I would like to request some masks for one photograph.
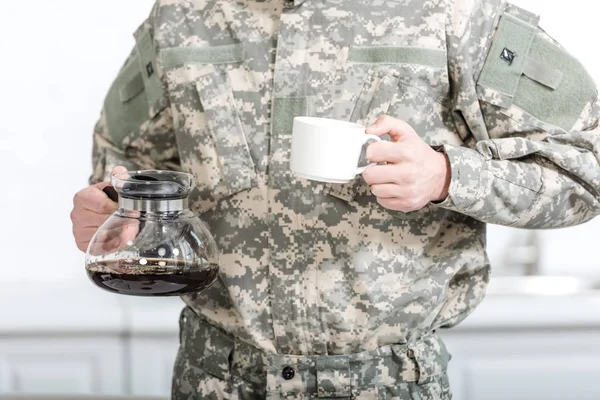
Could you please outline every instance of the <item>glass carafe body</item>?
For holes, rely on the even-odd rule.
[[[136,171],[115,175],[112,179],[113,186],[118,196],[119,207],[98,230],[89,244],[86,256],[86,271],[89,277],[97,286],[114,293],[143,296],[173,296],[201,291],[214,283],[218,276],[218,252],[216,244],[206,224],[187,207],[187,198],[193,186],[193,176],[184,173],[161,171]]]

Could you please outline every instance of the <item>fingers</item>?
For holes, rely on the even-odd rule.
[[[85,227],[79,226],[76,222],[73,225],[73,234],[77,246],[81,251],[86,252],[87,249],[91,240],[98,230],[98,226],[89,226]],[[98,236],[98,242],[102,242],[110,240],[116,236],[114,235],[111,237],[106,236],[102,237]]]
[[[111,170],[110,177],[112,178],[114,175],[127,172],[128,171],[125,167],[121,166],[116,166]]]
[[[89,241],[97,231],[99,227],[73,227],[73,233],[77,241]]]
[[[419,210],[425,205],[417,200],[413,199],[389,198],[377,198],[377,202],[383,207],[387,209],[399,211],[404,212],[404,213]]]
[[[379,164],[384,162],[387,164],[369,167],[363,173],[363,178],[371,186],[371,190],[380,205],[386,208],[406,212],[417,210],[424,207],[429,201],[447,197],[448,175],[449,168],[447,160],[444,156],[432,149],[430,145],[418,135],[410,125],[404,121],[384,115],[378,118],[375,123],[366,129],[367,134],[383,135],[389,134],[393,142],[379,142],[372,144],[367,147],[366,155],[370,162]]]
[[[102,254],[106,254],[115,252],[127,246],[126,242],[124,242],[120,236],[116,236],[111,239],[103,242],[99,242],[97,243],[98,247],[102,250]]]
[[[123,173],[128,171],[125,167],[121,166],[117,166],[112,169],[109,175],[109,177],[107,181],[97,183],[97,184],[91,186],[98,188],[99,190],[103,190],[105,187],[113,185],[112,184],[112,177],[117,174]]]
[[[402,161],[405,156],[405,153],[408,149],[403,145],[386,141],[379,142],[376,142],[369,145],[366,150],[366,155],[369,162],[376,163],[386,162],[387,163],[398,163]]]
[[[382,184],[389,183],[398,183],[400,176],[398,176],[398,170],[395,166],[389,165],[375,165],[367,168],[362,174],[363,178],[368,185]]]
[[[419,183],[419,172],[414,165],[406,164],[398,164],[376,165],[368,167],[363,173],[363,178],[368,185],[390,183],[404,185],[414,185]]]
[[[76,245],[79,250],[83,252],[86,252],[90,242],[89,240],[85,241],[76,241]]]
[[[96,229],[100,226],[109,218],[111,214],[100,214],[92,211],[86,210],[81,210],[81,212],[72,214],[71,218],[74,224],[81,228],[94,228]]]
[[[118,205],[109,198],[107,194],[102,191],[105,187],[111,185],[111,182],[103,182],[90,186],[78,192],[73,199],[73,208],[70,215],[72,223],[72,230],[77,247],[82,251],[86,251],[92,238],[96,233],[99,227],[118,209]],[[115,238],[119,239],[120,233],[124,230],[120,229],[109,228],[104,234],[106,236],[98,238],[103,247],[109,247],[115,244],[109,242],[116,242]],[[128,170],[121,166],[116,166],[111,172],[111,177],[115,174],[126,172]]]
[[[108,186],[107,182],[97,185],[91,186],[79,192],[73,198],[74,210],[88,210],[100,214],[111,214],[118,209],[118,205],[109,198],[98,186],[101,185]]]
[[[99,232],[94,240],[94,244],[90,249],[90,254],[98,256],[118,251],[132,244],[139,232],[139,221],[135,220],[122,220],[112,226],[108,226],[104,228]]]
[[[410,125],[404,121],[385,115],[378,118],[373,125],[369,126],[366,130],[366,134],[371,134],[380,135],[389,134],[392,140],[391,142],[385,141],[373,143],[368,146],[366,151],[366,155],[369,161],[375,163],[387,162],[388,163],[398,163],[411,156],[422,140]]]
[[[402,192],[401,187],[395,184],[377,184],[371,186],[371,193],[379,199],[383,199],[398,198],[404,195]]]
[[[419,135],[414,130],[407,122],[386,115],[382,115],[370,126],[366,128],[366,133],[381,136],[385,134],[389,134],[393,142],[402,142]]]
[[[137,221],[132,221],[132,222],[125,225],[124,226],[120,236],[121,236],[123,242],[126,243],[134,241],[137,236],[139,232],[139,221],[135,220]]]
[[[419,183],[418,171],[414,169],[411,165],[401,164],[389,164],[369,167],[363,172],[363,177],[366,183],[369,184],[372,194],[376,197],[379,204],[388,209],[406,212],[417,210],[422,208],[429,201],[425,195]]]

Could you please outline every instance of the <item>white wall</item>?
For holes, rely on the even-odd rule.
[[[148,16],[153,0],[113,0],[93,1],[59,0],[47,1],[3,1],[0,28],[0,116],[0,169],[4,174],[0,191],[1,228],[0,233],[1,269],[0,280],[44,279],[54,281],[83,277],[83,256],[74,245],[69,217],[73,194],[85,185],[91,169],[91,133],[107,89],[134,44],[132,33]]]
[[[1,281],[45,280],[57,282],[83,279],[83,256],[75,247],[71,236],[69,214],[73,194],[85,185],[90,171],[91,132],[98,115],[105,92],[134,43],[132,33],[148,14],[153,0],[107,0],[96,2],[68,0],[33,0],[25,2],[11,1],[2,5],[0,31],[0,116],[0,169],[4,174],[0,197],[1,222],[0,227]],[[583,61],[600,83],[600,60],[595,44],[598,7],[588,0],[572,0],[567,3],[538,0],[519,0],[518,4],[543,13],[542,26]],[[595,256],[593,239],[600,224],[600,220],[578,228],[544,233],[545,265],[550,271],[564,267],[584,273],[600,272]],[[503,247],[514,231],[495,227],[491,229],[490,248],[494,260],[502,260]]]

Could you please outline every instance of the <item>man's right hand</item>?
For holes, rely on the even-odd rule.
[[[110,186],[111,182],[101,182],[90,186],[76,193],[73,199],[73,208],[70,215],[72,223],[72,229],[76,244],[81,251],[86,252],[89,244],[93,236],[101,225],[116,211],[118,207],[117,203],[113,202],[103,191],[106,186]],[[114,174],[126,172],[126,168],[119,166],[111,170],[111,178]]]

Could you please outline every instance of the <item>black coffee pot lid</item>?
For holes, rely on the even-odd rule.
[[[191,174],[169,171],[149,170],[143,171],[130,171],[126,173],[118,174],[113,177],[113,183],[117,191],[121,197],[131,199],[149,199],[162,200],[183,199],[188,197],[193,187],[194,180]]]

